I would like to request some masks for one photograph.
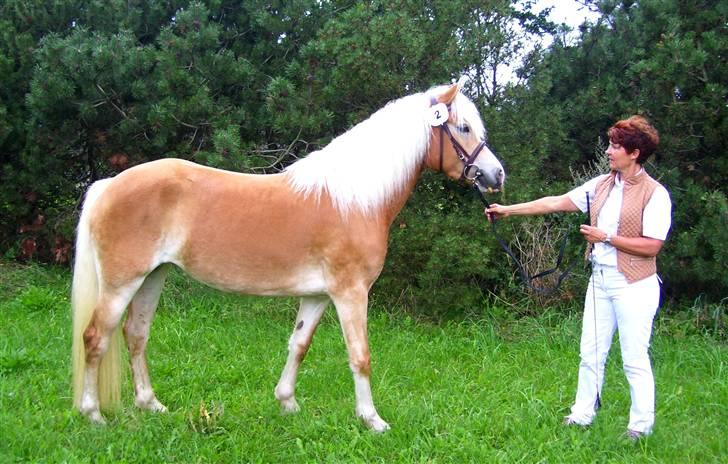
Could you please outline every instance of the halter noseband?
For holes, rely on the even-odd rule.
[[[464,165],[459,181],[465,179],[473,182],[483,174],[474,163],[481,152],[486,145],[485,141],[481,141],[469,156],[466,151],[462,146],[453,136],[446,119],[443,123],[439,125],[440,131],[440,146],[439,167],[441,172],[443,169],[444,137],[446,133],[458,157]],[[437,100],[432,96],[430,99],[431,106],[437,105]],[[450,110],[450,105],[448,104],[446,109]]]

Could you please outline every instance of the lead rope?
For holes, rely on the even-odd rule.
[[[590,256],[589,260],[591,265],[592,294],[593,298],[593,312],[594,330],[595,352],[595,363],[596,385],[596,398],[594,408],[595,412],[601,408],[601,403],[599,387],[599,374],[598,351],[597,323],[596,312],[596,294],[594,270],[594,262],[593,253],[594,245],[590,243],[589,246],[589,252]],[[591,220],[590,199],[589,192],[586,192],[587,214],[591,225]]]
[[[495,217],[490,217],[489,221],[494,235],[500,245],[513,262],[524,286],[543,296],[548,296],[555,292],[573,269],[577,261],[575,260],[564,270],[558,275],[555,285],[550,288],[544,288],[533,285],[532,281],[542,278],[557,271],[561,268],[565,252],[566,245],[568,241],[568,233],[564,235],[560,247],[557,259],[556,265],[551,269],[529,276],[521,262],[515,255],[497,230]],[[487,209],[491,206],[484,195],[474,183],[473,188],[476,194]]]

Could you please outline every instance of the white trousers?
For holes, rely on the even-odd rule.
[[[630,284],[615,266],[594,265],[585,300],[580,353],[581,358],[575,402],[568,417],[580,424],[587,425],[591,423],[596,413],[597,392],[601,392],[604,379],[604,368],[615,330],[618,329],[624,371],[630,387],[631,405],[628,429],[650,434],[654,423],[655,395],[654,379],[648,352],[653,320],[659,304],[659,282],[656,274],[640,281]]]

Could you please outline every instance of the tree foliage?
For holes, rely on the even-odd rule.
[[[163,157],[179,157],[222,168],[260,173],[276,171],[323,145],[391,100],[469,74],[468,89],[489,126],[490,145],[499,152],[510,175],[503,203],[563,192],[573,185],[572,171],[594,163],[600,136],[617,119],[637,112],[651,117],[663,139],[656,160],[648,168],[669,188],[675,205],[673,231],[660,260],[671,295],[695,299],[700,294],[719,299],[728,294],[728,273],[723,272],[726,253],[726,104],[727,2],[718,0],[586,0],[579,2],[601,13],[596,22],[583,25],[574,39],[533,9],[533,1],[411,0],[354,2],[338,0],[248,1],[223,0],[152,2],[118,0],[6,0],[0,7],[0,250],[8,257],[67,262],[79,200],[88,183],[142,162]],[[469,191],[439,177],[427,175],[393,229],[391,250],[377,294],[441,311],[470,307],[487,292],[499,294],[514,290],[510,267],[489,232]],[[517,243],[522,221],[501,224],[503,234]],[[515,80],[505,80],[505,70],[527,53]],[[528,48],[537,37],[552,35],[552,46]]]
[[[693,1],[669,0],[615,1],[589,1],[602,15],[594,24],[583,26],[578,43],[571,44],[559,39],[536,65],[530,80],[528,96],[547,82],[549,92],[539,94],[539,109],[553,108],[553,126],[565,131],[548,150],[544,174],[555,179],[566,179],[566,170],[589,159],[598,133],[595,129],[605,130],[617,119],[637,113],[647,115],[660,131],[661,141],[657,155],[647,167],[670,191],[674,207],[672,233],[660,258],[668,292],[672,295],[693,298],[702,292],[718,300],[728,294],[728,275],[725,271],[728,216],[724,187],[728,181],[728,159],[725,155],[728,141],[728,90],[726,53],[728,49],[726,26],[728,3],[718,0]]]

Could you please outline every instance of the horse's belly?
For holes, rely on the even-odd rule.
[[[225,273],[204,271],[200,269],[189,269],[182,265],[186,272],[196,279],[212,287],[223,291],[254,295],[283,296],[302,296],[323,294],[327,293],[326,281],[322,270],[315,266],[310,266],[293,270],[287,269],[244,269],[232,270]]]

